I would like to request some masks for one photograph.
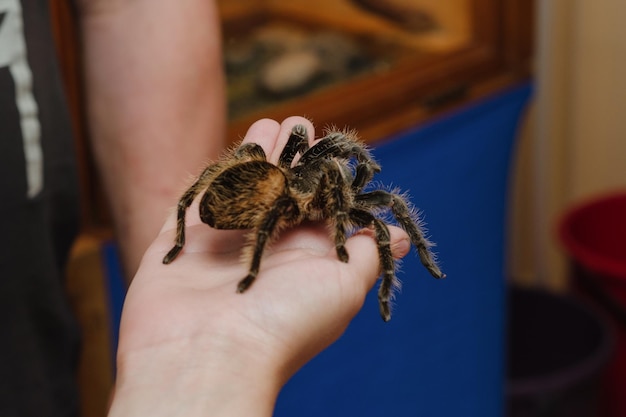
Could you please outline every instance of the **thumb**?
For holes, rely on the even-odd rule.
[[[346,248],[350,256],[350,260],[346,265],[351,271],[356,280],[361,281],[364,285],[365,292],[368,292],[375,284],[380,274],[381,268],[378,244],[374,235],[374,232],[370,229],[363,229],[348,239],[346,243]],[[390,245],[391,251],[394,261],[403,257],[410,251],[410,241],[408,236],[405,231],[398,227],[394,226],[388,226],[390,234]]]

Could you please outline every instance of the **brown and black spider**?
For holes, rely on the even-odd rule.
[[[435,278],[445,277],[438,267],[430,250],[431,245],[424,236],[413,209],[402,195],[380,189],[364,192],[364,188],[381,169],[364,146],[352,132],[332,131],[309,148],[307,129],[302,125],[295,125],[276,165],[268,162],[264,150],[256,143],[246,143],[233,150],[222,160],[206,167],[194,184],[182,195],[177,207],[177,227],[175,245],[162,260],[167,265],[176,258],[185,244],[185,221],[186,211],[199,193],[204,191],[199,207],[200,219],[215,229],[251,229],[253,241],[251,262],[248,275],[238,283],[237,292],[242,293],[250,287],[257,276],[264,248],[279,230],[285,227],[293,227],[307,220],[323,220],[329,223],[339,261],[348,262],[349,257],[344,245],[348,234],[355,228],[373,227],[383,275],[378,294],[381,317],[387,322],[391,317],[389,302],[396,282],[395,265],[390,246],[389,228],[376,214],[384,209],[389,209],[399,224],[408,234],[419,255],[421,262]]]

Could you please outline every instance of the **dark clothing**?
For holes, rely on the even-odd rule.
[[[75,157],[68,113],[62,89],[51,30],[47,0],[2,0],[0,4],[0,335],[0,416],[74,416],[78,414],[78,398],[75,377],[78,341],[78,329],[70,311],[64,290],[64,269],[68,251],[77,231],[78,221],[78,189]]]

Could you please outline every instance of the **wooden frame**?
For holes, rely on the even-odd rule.
[[[533,40],[533,2],[522,0],[471,0],[470,20],[474,23],[470,42],[461,48],[440,54],[406,60],[390,71],[342,84],[338,86],[247,115],[231,122],[229,128],[229,138],[234,141],[242,135],[253,121],[265,117],[281,120],[290,115],[305,115],[310,118],[319,126],[330,125],[349,126],[358,130],[365,141],[371,142],[421,123],[440,113],[521,81],[530,77]]]

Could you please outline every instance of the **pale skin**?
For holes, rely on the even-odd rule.
[[[117,380],[110,416],[201,416],[271,416],[278,393],[286,381],[304,364],[338,338],[361,307],[367,293],[376,283],[379,271],[376,243],[368,229],[349,238],[345,246],[351,256],[348,263],[340,262],[324,225],[312,224],[285,231],[266,251],[257,280],[245,294],[236,294],[236,284],[247,273],[247,266],[240,259],[241,248],[245,241],[243,231],[215,230],[199,221],[196,204],[188,211],[187,242],[179,257],[167,266],[160,261],[171,247],[175,234],[175,217],[172,213],[145,255],[128,292],[123,312],[117,361]],[[272,162],[276,162],[291,129],[297,123],[310,123],[304,119],[293,117],[280,124],[270,120],[262,120],[251,126],[244,140],[257,142],[263,147]],[[392,249],[395,258],[404,256],[410,247],[407,235],[397,227],[391,227]],[[377,311],[371,311],[371,320],[380,320]]]
[[[124,305],[117,360],[117,378],[110,416],[271,416],[278,392],[291,375],[311,358],[337,339],[362,305],[366,293],[375,285],[379,267],[375,241],[367,230],[350,238],[345,246],[351,256],[349,264],[338,262],[334,247],[323,225],[308,225],[284,232],[265,254],[257,281],[245,294],[237,294],[235,288],[247,271],[239,256],[244,239],[242,231],[217,231],[199,222],[196,205],[189,209],[186,247],[175,261],[168,266],[160,262],[173,243],[176,225],[173,212],[163,226],[163,220],[187,185],[190,176],[199,172],[207,160],[216,158],[225,145],[225,98],[217,11],[213,2],[204,0],[77,0],[83,41],[87,114],[94,153],[108,194],[127,276],[134,277]],[[251,127],[244,140],[258,142],[270,158],[275,163],[292,127],[301,122],[314,131],[308,120],[290,117],[281,124],[270,120],[261,120]],[[395,257],[404,257],[410,246],[405,232],[391,226],[392,248]],[[371,312],[372,320],[380,320],[377,310]]]
[[[109,200],[126,276],[133,277],[144,252],[161,227],[164,215],[183,189],[188,178],[196,173],[208,159],[214,159],[225,146],[225,128],[226,122],[224,76],[222,71],[220,27],[215,2],[204,0],[76,0],[83,44],[84,72],[88,126],[95,158]]]

